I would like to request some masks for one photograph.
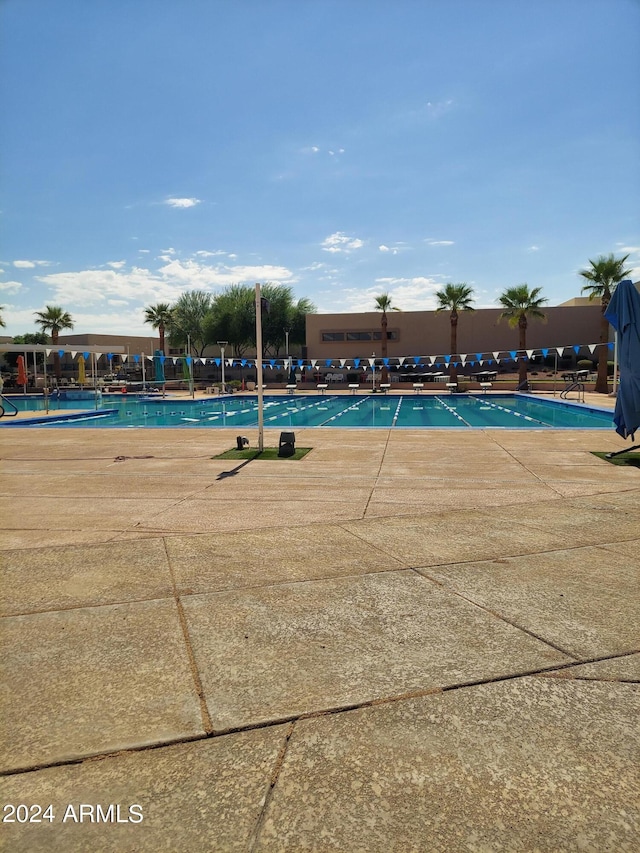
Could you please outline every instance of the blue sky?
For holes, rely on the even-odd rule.
[[[434,292],[450,281],[471,284],[479,307],[493,306],[503,289],[522,282],[541,287],[551,306],[581,293],[577,271],[600,253],[626,254],[640,278],[640,7],[638,0],[167,0],[6,0],[0,5],[2,133],[0,296],[8,335],[34,331],[33,312],[53,303],[72,313],[76,332],[149,335],[142,308],[195,288],[217,292],[232,283],[282,282],[326,312],[373,310],[375,296],[387,291],[404,311],[435,308]]]

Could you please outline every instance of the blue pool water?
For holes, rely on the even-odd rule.
[[[495,395],[406,395],[398,396],[348,396],[340,395],[264,396],[264,426],[275,428],[330,427],[349,428],[421,428],[612,429],[612,415],[610,411],[513,394]],[[256,395],[192,400],[183,398],[124,399],[103,397],[97,409],[94,401],[51,401],[46,426],[60,428],[128,428],[171,427],[240,428],[257,427],[258,411]],[[19,409],[34,411],[34,417],[43,414],[43,398],[14,399]],[[63,420],[65,410],[85,410],[82,419]],[[26,427],[43,425],[23,423],[4,417],[0,424]]]

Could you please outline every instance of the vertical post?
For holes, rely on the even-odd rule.
[[[256,361],[257,377],[258,399],[258,449],[261,454],[264,448],[264,418],[263,385],[262,318],[261,301],[261,293],[260,284],[256,282],[255,291],[256,333]]]
[[[45,413],[48,414],[49,412],[49,393],[47,377],[47,354],[45,349],[44,356],[43,364],[44,386],[43,391],[44,395],[45,409]]]
[[[618,368],[618,335],[617,330],[614,330],[614,364],[613,379],[612,392],[610,396],[617,396]]]
[[[142,390],[144,394],[146,391],[146,381],[145,356],[144,351],[141,355],[142,371]]]
[[[228,342],[226,341],[218,341],[218,345],[220,346],[221,354],[221,384],[222,386],[221,391],[224,395],[225,391],[225,362],[224,358],[225,352],[225,348]]]
[[[98,403],[98,396],[97,375],[97,371],[96,354],[94,351],[92,354],[92,367],[93,377],[94,399],[94,403],[96,411],[99,408]]]
[[[558,361],[558,353],[556,348],[555,356],[554,375],[554,380],[553,395],[555,398],[556,394],[556,383],[557,379]]]
[[[373,352],[372,357],[372,393],[375,393],[375,352]]]

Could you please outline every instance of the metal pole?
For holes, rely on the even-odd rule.
[[[94,403],[96,411],[99,408],[98,403],[97,372],[97,368],[96,357],[95,351],[92,355],[93,386],[94,388]]]
[[[617,396],[618,365],[618,335],[617,331],[614,331],[614,360],[613,383],[612,392],[611,396]]]
[[[49,397],[47,377],[47,356],[45,351],[43,363],[44,386],[43,390],[44,394],[45,404],[45,413],[48,414],[49,412]]]
[[[555,398],[556,394],[556,383],[557,379],[558,359],[558,355],[557,350],[556,348],[555,357],[554,378],[553,395]]]
[[[291,359],[289,353],[289,337],[290,329],[285,329],[286,345],[287,373],[288,371],[287,380],[288,385],[291,381],[291,377],[292,367]]]
[[[221,375],[222,393],[225,393],[225,363],[224,356],[225,348],[229,341],[218,341],[221,351]]]
[[[260,284],[256,282],[255,293],[256,327],[256,361],[257,377],[258,399],[258,449],[261,454],[264,448],[264,414],[263,391],[262,338],[261,301],[261,293]]]

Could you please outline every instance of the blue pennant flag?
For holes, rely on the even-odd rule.
[[[542,352],[543,357],[545,357],[546,358],[548,356],[549,350],[548,348],[542,348],[541,352]]]
[[[140,356],[136,354],[133,357],[136,364],[139,362],[140,358]]]
[[[386,366],[390,365],[389,364],[389,358],[386,358],[386,357],[382,359],[383,364]]]
[[[64,356],[65,352],[64,350],[59,350],[58,353],[60,357]]]
[[[186,364],[190,366],[192,364],[193,358],[190,356],[188,356],[185,358]],[[136,355],[136,360],[138,360],[138,358]]]
[[[579,345],[575,345],[574,344],[573,349],[576,354],[579,354],[579,352],[581,348]]]
[[[357,369],[360,363],[360,358],[355,358],[354,361],[354,367]]]
[[[86,361],[87,359],[88,361],[90,354],[89,352],[84,352],[83,355]]]
[[[415,364],[418,365],[420,362],[420,357],[414,357],[413,359]]]
[[[241,363],[241,367],[245,367],[247,362],[247,360],[243,358],[240,362]]]
[[[332,361],[331,359],[327,359],[326,358],[325,363],[327,367],[331,367],[332,363]]]
[[[515,361],[517,360],[517,351],[510,351],[511,358]]]
[[[476,357],[479,362],[480,360],[481,362],[483,353],[476,353]]]
[[[445,357],[445,364],[448,365],[450,364],[451,357],[448,355],[446,356]]]
[[[219,367],[221,363],[221,359],[219,358],[215,358],[214,361],[215,365]]]
[[[269,362],[270,365],[273,369],[275,366],[275,359],[270,359]],[[284,367],[284,362],[283,365]]]

